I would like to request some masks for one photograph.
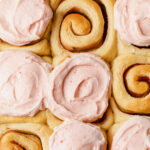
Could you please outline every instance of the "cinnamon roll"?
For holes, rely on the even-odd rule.
[[[42,59],[38,56],[30,52],[23,51],[17,52],[7,51],[5,52],[1,52],[0,55],[0,79],[1,77],[0,84],[0,123],[5,122],[3,123],[10,122],[27,122],[28,120],[32,122],[41,122],[46,121],[46,117],[44,112],[39,114],[36,114],[40,111],[45,109],[44,102],[48,99],[49,83],[48,84],[50,74],[52,69],[52,66],[48,63],[47,63]]]
[[[29,0],[31,1],[25,0],[20,1],[16,0],[1,0],[0,3],[0,12],[1,10],[0,17],[0,51],[11,50],[18,50],[18,51],[22,50],[31,51],[39,55],[49,55],[50,53],[50,48],[48,40],[49,36],[51,20],[53,15],[52,8],[51,10],[50,5],[47,0]]]
[[[150,1],[148,0],[117,0],[115,4],[114,10],[115,26],[115,27],[118,32],[118,44],[119,54],[136,54],[150,56],[149,49],[150,51],[150,11],[149,7],[150,5]]]
[[[116,53],[116,45],[115,40],[116,42],[113,18],[113,2],[110,0],[97,0],[99,1],[91,0],[75,0],[77,1],[71,0],[66,0],[61,3],[60,4],[55,13],[54,17],[54,21],[52,27],[52,32],[50,40],[51,40],[51,47],[53,55],[55,58],[66,55],[69,56],[82,52],[88,52],[96,54],[108,61],[110,61],[115,57]]]
[[[82,122],[73,120],[69,120],[67,121],[66,121],[60,126],[55,129],[53,134],[51,135],[49,143],[49,150],[71,150],[69,149],[79,150],[83,149],[88,150],[106,150],[107,142],[105,138],[104,134],[101,129],[95,126],[90,124],[86,124]]]
[[[113,74],[113,92],[116,102],[122,111],[128,112],[129,113],[146,114],[150,114],[150,100],[149,102],[150,96],[150,57],[135,55],[123,55],[125,56],[120,56],[116,58],[113,64],[113,70],[112,68]]]
[[[111,74],[108,66],[102,59],[95,55],[91,54],[86,54],[82,53],[74,56],[74,57],[66,59],[63,63],[56,67],[50,75],[50,89],[49,96],[50,100],[46,102],[46,107],[55,115],[62,120],[69,119],[75,119],[87,122],[92,122],[102,118],[108,106],[108,100],[110,96],[111,88]]]
[[[149,117],[141,116],[135,116],[131,118],[124,123],[122,124],[114,125],[112,129],[111,130],[112,141],[110,150],[123,150],[127,149],[132,150],[146,150],[150,149],[150,138],[149,140],[150,132],[150,119]],[[112,132],[113,131],[115,132]]]
[[[47,126],[39,124],[27,123],[25,124],[1,124],[0,127],[0,149],[3,150],[49,150],[49,139],[52,133],[52,130],[47,127]]]

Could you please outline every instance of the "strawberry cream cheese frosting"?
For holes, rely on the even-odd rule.
[[[74,119],[87,122],[92,122],[102,117],[108,106],[108,101],[110,94],[111,78],[111,74],[109,69],[105,62],[97,56],[88,53],[84,54],[81,53],[71,58],[66,59],[63,63],[56,67],[50,76],[50,100],[47,104],[47,106],[51,111],[51,112],[59,118],[63,120],[68,119]]]
[[[0,0],[0,38],[4,41],[11,44],[19,46],[31,43],[33,41],[40,39],[41,35],[44,34],[45,31],[53,15],[52,9],[50,8],[48,2],[47,4],[47,0]]]
[[[52,67],[38,56],[29,52],[6,51],[0,53],[0,115],[15,116],[33,116],[35,113],[44,108],[43,104],[44,100],[47,100],[47,95],[48,89],[49,83],[48,85],[49,74],[51,73]]]
[[[146,150],[150,149],[150,118],[141,116],[136,116],[131,118],[122,125],[117,132],[113,138],[113,141],[111,150]]]
[[[117,0],[114,9],[115,23],[115,27],[119,33],[121,38],[125,41],[130,44],[133,44],[139,46],[150,46],[150,0]]]
[[[49,143],[49,150],[88,150],[105,150],[106,148],[106,144],[104,136],[101,130],[97,127],[90,124],[86,124],[78,121],[73,121],[69,120],[71,121],[66,121],[60,126],[55,129],[54,132],[50,138]]]

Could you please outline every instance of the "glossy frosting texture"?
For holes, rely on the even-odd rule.
[[[48,87],[49,85],[48,83],[49,75],[52,69],[50,65],[42,60],[40,57],[29,52],[5,51],[7,52],[1,52],[0,55],[0,115],[17,116],[33,116],[35,113],[44,108],[43,103],[47,98]]]
[[[40,38],[45,31],[51,19],[53,14],[52,11],[47,2],[47,0],[0,0],[0,37],[2,40],[11,44],[20,46],[23,45],[28,44],[33,41],[40,39]]]
[[[105,144],[105,139],[103,134],[101,130],[97,127],[90,124],[86,124],[78,121],[65,121],[62,125],[57,128],[56,128],[54,132],[50,138],[49,145],[49,150],[88,150],[105,150],[106,148]]]
[[[108,99],[110,95],[111,75],[109,68],[103,60],[96,56],[91,54],[82,54],[82,53],[70,58],[66,59],[63,63],[56,67],[54,71],[52,73],[50,79],[50,87],[51,85],[50,94],[50,100],[47,106],[51,111],[54,114],[59,118],[63,120],[68,119],[75,119],[90,122],[94,121],[102,117],[107,108],[108,104]]]
[[[127,43],[132,44],[139,46],[149,46],[150,44],[150,10],[149,8],[150,4],[150,0],[117,0],[114,9],[115,23],[115,27],[119,33],[122,39],[127,42]]]
[[[150,118],[141,116],[136,116],[131,118],[122,125],[114,136],[111,150],[146,150],[150,149]]]

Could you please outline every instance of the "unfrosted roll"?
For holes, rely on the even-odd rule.
[[[71,0],[66,0],[61,3],[60,4],[56,11],[54,16],[54,20],[52,28],[51,41],[51,45],[52,51],[54,56],[59,56],[65,53],[65,54],[69,56],[77,53],[84,52],[88,52],[96,54],[109,61],[113,59],[116,54],[115,39],[115,31],[113,25],[113,4],[111,0],[97,0],[99,1],[91,0],[75,0],[77,1]]]
[[[125,55],[123,56],[119,56],[119,57],[115,59],[112,69],[113,73],[113,91],[114,97],[118,105],[121,109],[121,110],[129,113],[144,114],[150,114],[150,100],[149,102],[150,96],[150,57],[135,55]]]

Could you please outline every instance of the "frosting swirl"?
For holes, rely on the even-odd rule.
[[[150,5],[150,1],[148,0],[117,0],[114,9],[115,23],[115,27],[119,33],[122,39],[127,42],[127,43],[132,44],[139,46],[149,46],[150,44],[150,11],[149,7]]]
[[[16,0],[1,0],[0,3],[0,38],[6,42],[7,42],[11,44],[20,46],[23,45],[31,43],[33,41],[40,39],[40,38],[45,31],[49,22],[53,15],[52,10],[49,6],[46,0],[20,0],[22,1]]]
[[[43,109],[43,101],[47,98],[48,84],[47,82],[52,68],[51,67],[48,63],[44,62],[40,57],[33,54],[29,52],[18,52],[7,51],[5,52],[1,52],[0,55],[0,79],[1,77],[0,84],[0,115],[17,116],[32,116],[37,112],[42,109]]]
[[[117,132],[113,138],[113,142],[112,145],[111,150],[128,150],[126,149],[133,150],[146,150],[150,149],[150,118],[146,117],[138,116],[136,116],[131,118],[122,125]]]
[[[56,128],[54,132],[50,138],[49,145],[49,149],[52,150],[72,150],[105,150],[106,148],[105,143],[105,139],[103,134],[101,130],[97,127],[90,124],[86,124],[78,121],[65,121],[62,125],[57,128]]]
[[[55,69],[50,76],[51,76],[50,81],[50,100],[47,104],[47,106],[51,111],[54,114],[59,118],[63,120],[68,119],[75,119],[90,122],[94,121],[102,117],[107,108],[108,104],[108,99],[110,95],[111,75],[110,71],[108,67],[103,60],[96,56],[91,54],[83,54],[81,53],[69,59],[69,58],[60,65],[55,68]]]

